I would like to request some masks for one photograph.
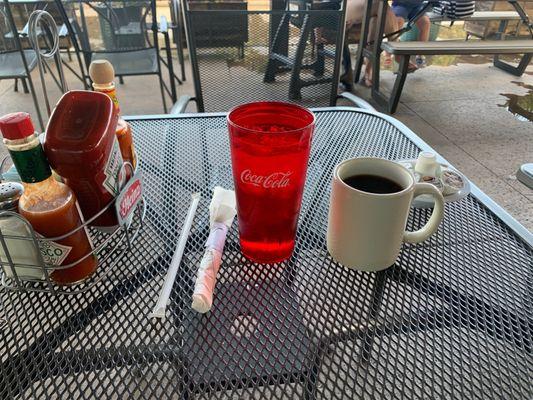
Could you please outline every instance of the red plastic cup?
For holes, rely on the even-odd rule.
[[[311,111],[294,104],[279,102],[257,102],[238,106],[229,112],[228,121],[234,182],[236,192],[239,230],[242,253],[248,258],[258,263],[273,263],[282,261],[290,257],[293,252],[298,219],[305,180],[315,117]]]

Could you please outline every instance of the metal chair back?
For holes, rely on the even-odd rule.
[[[16,46],[13,39],[14,31],[10,23],[6,13],[3,9],[3,4],[0,7],[0,54],[6,53],[14,51],[17,51]]]
[[[175,90],[170,90],[163,81],[161,67],[161,57],[159,53],[158,27],[156,5],[156,0],[55,0],[62,12],[71,36],[75,37],[75,47],[83,54],[86,72],[92,60],[105,58],[113,64],[116,74],[122,82],[123,76],[144,75],[158,75],[162,95],[163,105],[166,113],[165,90],[174,100],[175,96]],[[70,10],[65,6],[71,5]],[[89,77],[85,75],[88,82]]]
[[[344,34],[345,1],[339,0],[333,9],[321,9],[313,7],[319,4],[309,1],[307,5],[292,10],[287,1],[280,6],[274,1],[274,9],[265,10],[253,8],[255,4],[240,0],[213,2],[201,0],[179,0],[183,12],[195,89],[195,98],[199,111],[226,111],[243,102],[262,100],[294,101],[307,106],[335,105]],[[316,41],[319,34],[321,42]]]

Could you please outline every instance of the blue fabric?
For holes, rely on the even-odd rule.
[[[409,20],[413,18],[416,14],[418,10],[422,5],[422,0],[395,0],[392,4],[391,8],[393,12],[397,17],[401,17],[405,20]]]

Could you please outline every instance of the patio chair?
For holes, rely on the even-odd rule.
[[[325,65],[326,58],[335,59],[335,49],[326,49],[326,44],[342,42],[340,26],[344,26],[343,2],[339,0],[328,0],[317,2],[310,0],[294,0],[289,2],[289,9],[295,6],[298,11],[326,11],[326,13],[306,14],[297,14],[291,17],[287,13],[280,22],[272,43],[269,61],[264,79],[265,82],[273,82],[278,74],[287,71],[291,71],[291,81],[289,92],[289,99],[301,99],[301,88],[308,86],[331,82],[332,76],[324,77]],[[289,57],[284,50],[280,51],[280,42],[286,40],[283,25],[289,23],[300,30],[300,34],[296,51],[294,57]],[[310,41],[312,61],[307,64],[303,62],[306,47]],[[314,77],[306,79],[301,77],[302,71],[307,69],[312,71]],[[338,11],[332,14],[327,11]]]
[[[41,129],[44,129],[44,124],[37,99],[34,85],[32,80],[31,73],[37,65],[37,57],[34,50],[23,48],[18,31],[10,8],[7,0],[4,0],[0,8],[0,80],[9,79],[21,79],[25,93],[31,93]]]
[[[337,10],[306,9],[302,10],[249,10],[245,1],[228,1],[218,2],[216,8],[202,0],[186,0],[179,4],[183,12],[193,76],[195,93],[181,98],[174,108],[174,112],[183,111],[191,100],[196,101],[198,111],[225,111],[244,102],[258,100],[294,101],[307,106],[335,105],[342,45],[342,34],[336,35],[339,40],[323,43],[318,51],[313,45],[311,34],[322,22],[322,26],[339,26],[343,24],[344,6]],[[264,79],[273,58],[280,59],[284,58],[276,67],[274,79]],[[302,29],[288,23],[293,18],[303,21]],[[281,32],[286,27],[287,34],[282,37]],[[285,57],[282,53],[283,47],[287,51]],[[314,82],[307,86],[304,81]],[[301,96],[294,95],[299,89]]]
[[[154,75],[158,77],[164,109],[167,113],[166,93],[175,101],[176,97],[175,78],[172,68],[170,50],[167,46],[166,62],[160,54],[158,33],[168,34],[166,19],[162,16],[159,27],[157,21],[156,0],[129,0],[117,1],[87,0],[71,0],[65,1],[55,0],[61,11],[68,30],[73,40],[75,49],[82,54],[85,65],[83,73],[86,82],[91,82],[88,73],[88,67],[93,60],[106,59],[112,63],[116,73],[122,84],[124,76]],[[170,89],[163,80],[161,63],[169,68],[170,82]],[[66,7],[69,3],[74,6],[70,10]]]
[[[66,24],[63,20],[61,12],[58,8],[54,0],[46,0],[44,1],[35,1],[16,3],[10,3],[11,9],[16,20],[19,35],[23,48],[34,48],[29,39],[29,18],[31,14],[37,11],[45,11],[53,18],[55,30],[57,31],[58,49],[66,53],[68,57],[68,62],[61,58],[60,60],[64,67],[68,69],[87,87],[82,72],[82,60],[79,52],[75,52],[78,67],[68,64],[73,61],[72,53],[73,44],[67,28]],[[42,39],[44,36],[51,40],[50,33],[44,35],[39,24],[35,33]],[[73,4],[66,4],[68,10]],[[17,79],[15,82],[15,92],[17,89]],[[47,19],[46,25],[52,21]]]
[[[63,70],[63,65],[60,52],[60,37],[57,28],[56,22],[51,14],[43,10],[35,10],[30,15],[25,28],[27,29],[27,36],[34,52],[39,73],[41,92],[46,108],[47,117],[50,117],[52,108],[50,101],[47,80],[44,74],[47,73],[53,80],[59,89],[60,94],[64,94],[68,89]],[[8,154],[0,163],[0,180],[15,181],[20,181],[20,177],[14,165],[6,170],[6,166],[11,158]],[[37,111],[41,125],[42,132],[44,132],[40,109],[36,103]],[[56,72],[49,64],[50,59],[54,61]],[[35,93],[33,86],[32,93]]]

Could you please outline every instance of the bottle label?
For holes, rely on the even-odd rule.
[[[132,214],[136,208],[142,197],[142,178],[141,171],[137,171],[126,184],[117,197],[115,204],[116,209],[119,222],[120,225],[128,225],[132,219]]]
[[[120,152],[120,148],[117,140],[114,139],[112,148],[107,161],[104,169],[105,179],[103,183],[104,188],[111,194],[115,196],[119,193],[119,176],[123,163],[122,157]]]
[[[51,241],[38,240],[41,254],[45,263],[51,265],[60,266],[64,261],[67,257],[72,249],[72,247],[68,246],[62,245],[58,243]],[[44,236],[38,235],[40,240]]]
[[[116,89],[114,88],[112,89],[98,89],[98,91],[105,94],[109,96],[113,102],[114,105],[117,112],[120,113],[120,108],[118,100],[116,93]]]
[[[29,183],[41,182],[51,176],[51,170],[42,146],[39,144],[32,148],[21,151],[8,151],[19,174],[22,182]]]

